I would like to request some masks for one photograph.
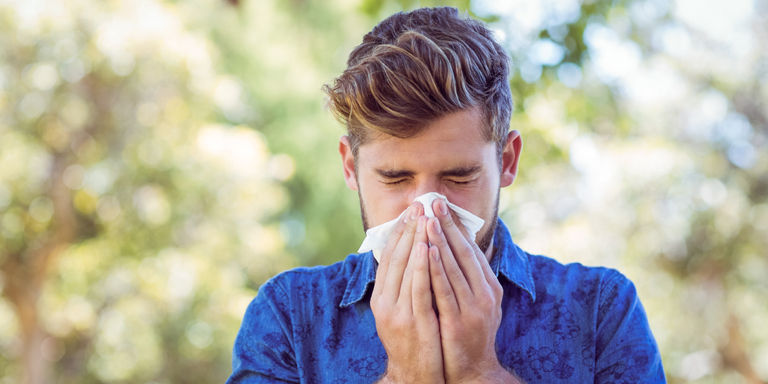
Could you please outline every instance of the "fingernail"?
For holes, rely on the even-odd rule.
[[[439,234],[441,233],[441,228],[438,220],[433,220],[433,227],[435,232]]]
[[[430,248],[430,252],[432,256],[433,261],[438,262],[440,261],[439,251],[437,247],[432,247]],[[433,253],[431,250],[434,249]]]
[[[439,204],[440,204],[440,210],[443,215],[444,215],[448,214],[448,210],[447,205],[445,202],[446,201],[441,200]]]
[[[424,219],[420,219],[417,225],[417,232],[423,232],[425,225],[425,221]]]
[[[410,215],[411,219],[415,220],[418,216],[418,209],[414,208],[415,207],[410,207],[409,210]]]
[[[408,220],[410,213],[411,207],[408,207],[405,214],[403,217],[403,222],[406,223],[408,222]]]

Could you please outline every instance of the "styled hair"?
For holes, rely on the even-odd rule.
[[[413,137],[434,121],[450,113],[477,107],[482,114],[485,139],[496,143],[499,159],[506,141],[513,105],[509,82],[510,60],[503,48],[495,41],[490,30],[480,21],[472,19],[452,7],[436,7],[396,13],[379,23],[350,54],[345,71],[330,84],[323,85],[322,90],[328,95],[327,106],[338,120],[346,125],[353,156],[357,158],[358,148],[370,138],[370,133],[377,132],[401,138]]]

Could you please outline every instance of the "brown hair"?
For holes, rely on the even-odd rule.
[[[347,62],[347,68],[331,85],[327,84],[322,88],[328,95],[327,105],[337,119],[346,125],[354,157],[357,158],[358,147],[366,142],[370,130],[401,138],[414,137],[430,123],[450,113],[476,107],[481,111],[487,140],[496,143],[499,157],[505,144],[513,105],[508,79],[509,73],[509,58],[501,46],[493,39],[491,31],[481,22],[459,14],[458,9],[450,7],[437,7],[397,13],[380,22],[351,53]]]

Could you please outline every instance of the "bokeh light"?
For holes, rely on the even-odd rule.
[[[364,0],[283,2],[241,0],[236,7],[225,1],[0,0],[0,356],[0,383],[178,383],[223,382],[230,372],[230,350],[245,309],[263,282],[280,271],[302,265],[330,264],[356,249],[363,236],[357,194],[344,186],[336,147],[343,130],[323,108],[322,86],[344,70],[348,54],[377,22],[394,12],[434,3],[430,1]],[[512,127],[521,131],[524,143],[519,178],[501,194],[500,214],[523,249],[569,262],[616,267],[635,282],[660,348],[670,383],[755,383],[768,381],[768,338],[766,296],[768,209],[768,114],[768,3],[764,0],[460,0],[446,2],[485,20],[511,55],[514,69],[511,83],[515,104]]]

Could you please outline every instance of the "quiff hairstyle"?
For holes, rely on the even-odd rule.
[[[346,125],[353,157],[357,158],[359,146],[367,142],[375,132],[407,139],[419,134],[427,125],[448,114],[476,107],[482,114],[485,139],[496,143],[499,160],[506,141],[513,105],[509,81],[510,60],[503,48],[495,41],[490,30],[480,21],[472,19],[451,7],[436,7],[396,13],[379,23],[350,54],[345,71],[330,84],[323,85],[322,90],[328,95],[327,106],[338,120]]]

